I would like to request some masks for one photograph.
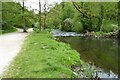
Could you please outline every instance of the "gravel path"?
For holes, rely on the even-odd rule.
[[[32,31],[32,29],[28,29],[28,33],[22,33],[22,30],[20,29],[19,28],[17,32],[15,32],[6,34],[0,35],[0,75],[7,69],[7,65],[8,67],[10,63],[21,49],[22,47],[22,45],[27,35],[28,36]]]

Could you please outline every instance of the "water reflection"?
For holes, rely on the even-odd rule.
[[[98,39],[94,38],[93,40],[93,38],[79,37],[59,37],[59,40],[66,43],[69,43],[73,49],[75,49],[80,53],[81,59],[89,63],[91,63],[95,65],[95,66],[100,68],[102,69],[109,74],[109,73],[113,73],[112,72],[116,74],[118,73],[118,41],[116,39],[104,38]],[[99,74],[103,76],[105,75]]]

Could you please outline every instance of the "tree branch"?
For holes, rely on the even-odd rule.
[[[81,11],[78,5],[76,4],[74,3],[76,2],[72,2],[74,7],[78,10],[76,11],[78,11],[86,17],[87,18],[91,18],[89,17],[88,16],[88,15]]]

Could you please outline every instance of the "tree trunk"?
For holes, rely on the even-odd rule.
[[[118,25],[119,29],[118,34],[118,78],[120,78],[120,0],[118,3]]]
[[[1,31],[2,29],[2,2],[0,0],[0,34],[3,32]]]
[[[101,2],[100,5],[100,25],[99,23],[100,29],[100,33],[102,30],[103,24],[104,12],[104,5],[103,4],[105,3]]]
[[[41,1],[39,0],[39,28],[41,32]]]
[[[23,1],[23,9],[22,7],[23,14],[22,19],[23,17],[23,32],[27,32],[26,27],[24,14],[24,0]]]
[[[44,30],[46,27],[46,16],[47,16],[45,12],[44,17],[45,15],[44,22]]]
[[[46,9],[47,4],[46,0],[45,0],[44,9],[44,26],[43,27],[45,30],[46,26],[46,21],[47,11],[47,7]]]

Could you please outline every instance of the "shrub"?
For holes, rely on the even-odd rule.
[[[68,31],[72,31],[73,23],[72,19],[68,18],[64,20],[62,24],[62,30]]]
[[[91,25],[89,26],[89,30],[92,31],[99,31],[99,26],[98,22],[99,24],[99,19],[97,17],[93,17],[90,21],[91,21]]]
[[[113,31],[113,26],[109,25],[111,24],[106,24],[108,25],[104,25],[102,28],[102,31],[104,32],[108,32],[106,33],[111,32]]]
[[[111,23],[111,21],[105,20],[103,24],[102,31],[108,33],[108,32],[112,32],[118,29],[118,26],[114,24]]]
[[[2,31],[1,29],[0,32],[5,33],[12,32],[16,31],[16,28],[15,28],[10,25],[8,25],[8,22],[7,24],[4,20],[2,23],[2,29],[1,27]]]
[[[74,28],[73,26],[72,31],[78,32],[82,32],[83,30],[83,26],[81,22],[77,21],[75,22],[74,23]]]
[[[81,21],[83,25],[84,30],[91,31],[98,31],[99,30],[98,23],[98,18],[97,17],[93,17],[89,19],[89,18],[82,17],[81,20]]]
[[[60,28],[59,27],[60,20],[57,19],[53,21],[53,24],[55,28],[56,29]]]

